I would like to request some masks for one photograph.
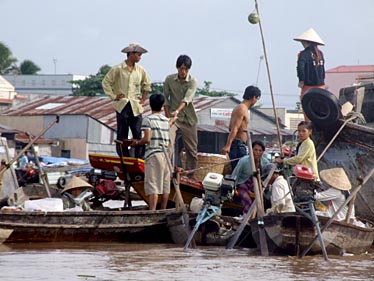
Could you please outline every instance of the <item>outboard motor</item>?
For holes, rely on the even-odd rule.
[[[211,172],[207,174],[202,183],[205,191],[205,197],[204,201],[210,205],[219,206],[225,201],[229,200],[232,198],[235,185],[235,178],[229,175],[224,178],[223,175],[216,173],[211,173]]]
[[[293,171],[293,176],[289,177],[289,183],[291,187],[293,195],[293,199],[295,203],[300,202],[305,202],[313,198],[315,189],[320,189],[321,187],[315,182],[313,172],[311,168],[305,165],[298,164],[294,166]]]

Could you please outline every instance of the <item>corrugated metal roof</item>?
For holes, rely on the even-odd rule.
[[[13,108],[2,113],[2,115],[13,116],[52,115],[86,115],[115,130],[117,126],[116,121],[116,115],[113,106],[113,102],[107,97],[72,96],[48,96],[21,106],[16,108]],[[195,110],[198,111],[212,106],[217,103],[221,102],[226,99],[230,99],[231,97],[218,98],[208,97],[198,97],[194,99]],[[151,111],[148,100],[144,103],[144,111],[143,116],[147,116],[151,114]]]
[[[113,102],[106,96],[100,97],[78,96],[56,96],[50,97],[48,96],[19,107],[11,109],[1,114],[3,115],[12,116],[51,115],[87,115],[110,128],[116,130],[117,126],[116,121],[116,115],[113,106]],[[233,97],[198,97],[194,99],[194,105],[197,112],[215,105],[216,104],[229,99],[233,99],[238,100]],[[228,127],[224,125],[199,125],[198,130],[203,131],[223,133],[228,133]],[[253,133],[267,135],[276,134],[275,129],[265,129],[261,130],[252,131]],[[144,105],[144,111],[143,116],[147,116],[151,114],[151,110],[149,105],[149,101],[147,100]],[[275,119],[255,110],[262,115],[273,121]],[[289,134],[288,130],[281,129],[285,134]]]

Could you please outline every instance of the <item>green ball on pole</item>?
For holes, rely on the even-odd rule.
[[[260,20],[258,14],[256,13],[250,13],[248,17],[248,21],[252,24],[257,24],[259,21]]]

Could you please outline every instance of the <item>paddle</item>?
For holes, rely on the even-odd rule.
[[[260,186],[261,182],[258,182],[258,177],[257,179],[256,174],[259,174],[259,170],[256,170],[254,159],[254,156],[252,147],[252,143],[250,134],[248,129],[247,133],[248,145],[248,146],[250,158],[252,166],[253,181],[254,187],[254,191],[256,200],[255,201],[257,208],[257,217],[259,228],[259,239],[260,243],[261,255],[265,256],[269,255],[265,231],[264,228],[263,214],[264,215],[263,203],[261,202],[260,201],[262,197]]]
[[[323,227],[321,230],[321,234],[324,230],[326,230],[328,226],[332,223],[338,214],[352,199],[358,192],[361,188],[370,178],[374,173],[374,167],[363,180],[361,184],[356,187],[354,191],[352,191],[352,192],[346,200],[338,209]],[[303,257],[307,254],[312,247],[314,243],[318,238],[318,235],[316,235],[311,241],[303,252],[300,257],[302,258]]]
[[[226,249],[232,249],[236,244],[239,238],[243,231],[249,220],[252,216],[256,209],[255,207],[256,205],[256,198],[252,203],[251,207],[250,208],[247,213],[243,216],[243,219],[240,225],[236,231],[234,235],[230,240],[228,244],[226,245]],[[268,175],[264,182],[264,186],[265,188],[268,184],[276,168],[276,165],[274,165]]]

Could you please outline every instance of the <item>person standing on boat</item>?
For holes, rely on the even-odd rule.
[[[159,94],[152,94],[149,99],[152,114],[144,118],[142,124],[141,129],[144,133],[143,139],[138,140],[134,140],[131,146],[135,146],[146,145],[145,156],[145,173],[144,186],[146,195],[149,196],[149,210],[156,210],[156,206],[158,201],[158,196],[161,195],[161,209],[166,209],[170,191],[170,172],[169,167],[164,163],[169,160],[164,157],[163,149],[169,146],[170,142],[169,132],[170,128],[169,119],[161,114],[161,112],[165,99],[163,95]]]
[[[311,28],[300,35],[293,40],[301,42],[304,48],[305,49],[298,54],[297,66],[298,86],[301,90],[300,101],[308,90],[312,88],[320,88],[325,89],[325,63],[324,56],[322,52],[318,47],[318,45],[326,45],[319,36],[314,29]],[[306,121],[310,121],[306,115],[304,112],[304,117]]]
[[[90,211],[92,210],[90,206],[86,200],[84,199],[92,193],[88,192],[88,191],[93,189],[93,186],[87,182],[79,178],[80,177],[73,176],[64,189],[61,191],[63,203],[63,208],[65,209],[80,208],[84,211]]]
[[[175,142],[178,129],[180,130],[183,140],[186,156],[186,164],[184,168],[187,170],[193,170],[198,167],[197,146],[198,142],[197,133],[197,124],[198,120],[193,103],[193,101],[197,88],[197,80],[189,72],[192,65],[192,61],[190,57],[186,55],[180,55],[177,59],[176,63],[177,73],[175,74],[168,75],[165,80],[163,89],[165,98],[165,104],[164,108],[166,117],[172,118],[172,124],[170,130],[170,136],[171,142],[169,148],[169,154],[171,159],[173,159]],[[188,176],[192,179],[197,181],[193,173],[189,173]]]
[[[298,125],[298,136],[300,141],[297,147],[297,151],[295,157],[281,159],[280,157],[276,157],[274,161],[277,163],[281,163],[285,165],[291,165],[293,166],[298,164],[302,164],[307,166],[311,168],[313,172],[314,177],[316,181],[320,181],[316,157],[315,145],[314,144],[310,137],[312,133],[312,129],[313,127],[311,122],[305,121],[301,121]]]
[[[276,167],[273,174],[270,179],[269,184],[270,185],[269,190],[271,194],[270,198],[271,204],[271,208],[267,209],[266,212],[267,214],[272,213],[276,213],[295,212],[295,209],[291,194],[289,185],[287,181],[282,174],[282,169]],[[268,164],[264,169],[264,174],[269,174],[274,165],[275,164]]]
[[[260,98],[261,97],[261,93],[260,89],[254,86],[248,86],[245,90],[243,96],[243,101],[232,110],[231,117],[229,127],[230,132],[225,146],[221,149],[221,153],[225,155],[228,154],[231,161],[232,170],[234,170],[239,160],[232,160],[235,159],[240,158],[248,154],[247,141],[248,138],[247,133],[249,122],[249,115],[248,110],[255,105]]]
[[[137,44],[131,44],[123,49],[122,52],[127,54],[127,59],[122,63],[113,67],[105,76],[102,82],[102,86],[105,92],[114,102],[114,107],[116,111],[117,125],[117,140],[123,141],[123,140],[128,138],[129,128],[131,129],[133,138],[137,139],[141,138],[141,129],[140,129],[142,121],[143,105],[147,97],[147,93],[151,90],[151,83],[146,71],[142,66],[138,64],[141,58],[142,54],[147,53],[147,50]],[[139,146],[135,148],[135,158],[142,158],[144,153],[144,147]],[[129,152],[127,147],[124,147],[124,156],[130,156]]]
[[[254,192],[253,173],[252,162],[250,158],[252,156],[247,154],[247,155],[241,158],[232,173],[232,175],[236,177],[236,189],[241,199],[243,207],[243,214],[247,213],[252,204],[254,197],[255,199]],[[264,154],[265,148],[264,144],[260,141],[252,141],[253,154],[255,165],[256,170],[260,170],[261,176],[263,171],[261,170],[270,162]]]

